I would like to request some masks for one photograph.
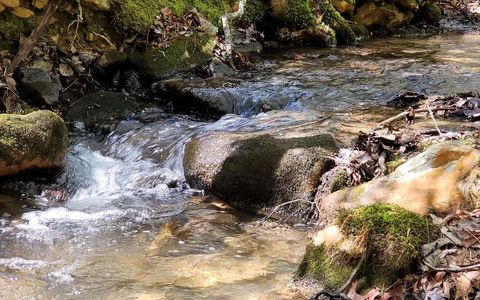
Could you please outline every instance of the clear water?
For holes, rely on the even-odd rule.
[[[287,286],[302,257],[307,239],[305,229],[300,226],[280,226],[274,223],[257,224],[258,217],[234,210],[218,200],[203,196],[201,191],[193,190],[184,183],[182,162],[184,144],[193,136],[213,131],[252,131],[274,129],[314,120],[329,112],[357,111],[382,105],[394,95],[408,90],[444,93],[477,89],[480,81],[480,35],[468,34],[410,40],[392,39],[373,41],[364,46],[333,49],[312,49],[297,51],[304,59],[292,60],[292,53],[276,54],[259,63],[254,71],[242,75],[240,80],[226,86],[238,101],[238,114],[250,117],[229,115],[216,122],[198,122],[183,116],[171,116],[147,112],[149,119],[139,117],[122,122],[108,137],[82,136],[70,149],[65,170],[59,179],[71,191],[65,202],[52,201],[46,193],[37,195],[34,205],[21,206],[16,199],[0,195],[0,299],[293,299],[303,299]],[[253,115],[250,109],[255,102],[279,96],[289,98],[283,110]]]

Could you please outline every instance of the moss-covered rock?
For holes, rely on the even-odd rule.
[[[311,26],[315,25],[315,16],[312,12],[310,0],[271,0],[271,10],[274,20],[281,25],[293,29],[304,29]]]
[[[189,70],[207,62],[212,58],[212,51],[215,45],[216,37],[205,34],[198,34],[188,37],[180,37],[173,41],[168,49],[161,48],[149,49],[142,53],[131,53],[129,56],[129,61],[138,67],[144,76],[157,80],[163,79],[171,76],[177,73]]]
[[[355,23],[347,21],[340,13],[332,4],[329,0],[315,0],[315,4],[319,12],[322,17],[322,21],[333,29],[336,33],[336,38],[339,43],[346,44],[352,44],[357,42],[357,40],[363,38],[364,36],[357,35],[355,31],[353,30],[351,25],[355,24]],[[358,31],[359,35],[364,31]]]
[[[206,18],[215,24],[218,24],[220,17],[230,10],[229,0],[114,0],[117,7],[113,11],[115,17],[116,23],[125,29],[132,29],[136,31],[143,32],[147,30],[152,25],[155,18],[163,7],[169,7],[175,15],[180,16],[193,8],[197,8],[199,12],[203,14]]]
[[[62,119],[56,114],[50,111],[38,111],[25,115],[0,114],[0,176],[12,175],[24,171],[35,169],[46,169],[63,167],[64,159],[68,144],[67,131],[66,127]]]
[[[437,230],[430,221],[417,214],[408,211],[398,206],[386,204],[376,204],[347,211],[343,211],[336,220],[334,224],[317,233],[307,248],[304,258],[297,272],[297,280],[312,279],[316,280],[322,288],[334,291],[343,286],[358,264],[363,262],[356,279],[361,283],[360,289],[364,289],[373,287],[386,288],[392,284],[400,277],[411,272],[420,255],[420,247],[438,234]]]
[[[421,19],[430,24],[438,24],[442,18],[442,13],[440,8],[438,5],[435,1],[427,1],[421,8],[418,14],[421,16]]]
[[[417,214],[395,205],[379,203],[342,212],[338,218],[337,224],[342,227],[342,231],[348,236],[357,236],[366,235],[366,248],[368,259],[366,266],[363,273],[363,278],[367,288],[374,286],[385,288],[392,284],[401,276],[410,272],[411,268],[419,257],[421,245],[428,243],[430,238],[435,236],[437,232],[431,221]]]

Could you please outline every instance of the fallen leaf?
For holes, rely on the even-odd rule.
[[[74,71],[73,70],[69,65],[64,63],[60,63],[59,67],[59,71],[62,76],[66,77],[70,77],[74,75]]]
[[[19,18],[25,19],[30,18],[34,16],[34,12],[26,8],[21,7],[17,7],[10,13]]]

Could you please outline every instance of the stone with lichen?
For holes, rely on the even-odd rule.
[[[43,110],[30,113],[26,115],[4,114],[0,114],[0,176],[13,175],[25,171],[36,169],[46,169],[59,168],[64,165],[64,159],[68,144],[67,129],[62,119],[56,114],[50,111]]]

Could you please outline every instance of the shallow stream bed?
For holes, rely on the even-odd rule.
[[[353,113],[360,116],[373,108],[377,109],[394,96],[406,91],[446,94],[479,89],[480,79],[480,34],[438,36],[419,39],[387,39],[371,41],[361,46],[330,49],[305,49],[269,55],[251,71],[242,74],[235,84],[224,85],[237,99],[237,115],[228,115],[215,122],[199,122],[185,116],[165,115],[152,110],[123,122],[106,138],[84,134],[78,135],[70,149],[65,170],[58,178],[59,184],[68,188],[69,196],[61,202],[51,201],[51,193],[39,194],[31,204],[19,205],[14,198],[0,195],[0,299],[303,299],[287,286],[302,257],[307,239],[305,227],[299,226],[282,226],[269,222],[258,225],[259,216],[246,214],[230,208],[225,204],[188,187],[184,181],[182,162],[184,145],[192,136],[212,131],[253,131],[282,128],[288,125],[311,121],[329,114]],[[255,102],[287,97],[282,111],[254,114],[251,109]],[[355,118],[343,122],[356,129]]]

